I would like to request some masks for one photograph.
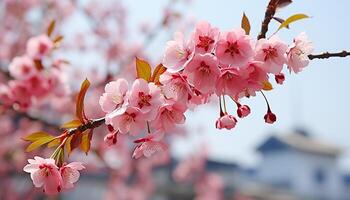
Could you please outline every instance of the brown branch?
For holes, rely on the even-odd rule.
[[[105,120],[104,116],[103,118],[89,120],[88,122],[79,126],[75,128],[69,129],[68,134],[68,135],[72,135],[77,133],[77,132],[81,133],[89,129],[93,129],[98,127],[102,125],[103,123],[104,125]]]
[[[343,51],[336,53],[332,53],[326,52],[319,54],[312,54],[308,55],[308,57],[310,60],[317,59],[326,59],[332,57],[343,57],[350,56],[350,52],[348,52],[344,50],[345,51]]]
[[[261,30],[257,38],[259,39],[266,38],[266,34],[268,30],[268,27],[271,20],[274,16],[276,12],[277,7],[279,2],[279,0],[270,0],[270,1],[267,7],[265,12],[265,16],[261,26]]]

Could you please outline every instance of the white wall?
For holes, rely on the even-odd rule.
[[[290,181],[291,186],[290,189],[297,194],[305,198],[310,198],[319,200],[326,199],[340,199],[342,186],[340,177],[335,159],[329,157],[310,154],[303,153],[296,150],[291,150],[289,151],[283,151],[266,153],[263,157],[260,167],[258,169],[258,179],[263,182],[270,183],[274,183],[282,181]],[[319,185],[314,178],[316,170],[320,168],[324,170],[326,178],[323,184]]]

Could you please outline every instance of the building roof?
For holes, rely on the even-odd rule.
[[[273,136],[269,138],[259,146],[257,150],[263,153],[266,152],[273,151],[290,148],[305,152],[329,156],[337,156],[341,153],[341,149],[334,145],[328,143],[311,137],[303,132],[301,133],[297,132],[293,132],[288,134],[281,134]]]

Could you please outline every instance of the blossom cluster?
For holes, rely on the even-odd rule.
[[[10,80],[7,85],[5,84],[0,84],[0,99],[3,104],[8,106],[12,105],[16,105],[19,110],[26,111],[32,104],[44,99],[42,98],[51,95],[61,97],[65,96],[68,92],[68,88],[63,84],[63,80],[61,70],[62,65],[61,61],[55,62],[48,73],[48,69],[44,68],[44,59],[49,56],[49,55],[56,45],[47,35],[41,35],[39,36],[33,37],[28,40],[27,45],[26,54],[14,58],[9,66],[9,74],[13,80]]]
[[[263,38],[255,41],[240,28],[225,32],[221,32],[218,28],[212,27],[208,22],[200,22],[187,40],[181,32],[175,33],[174,40],[167,42],[162,64],[167,69],[160,77],[158,83],[139,77],[130,84],[124,79],[119,79],[111,82],[106,85],[104,94],[100,98],[100,104],[105,114],[106,124],[111,127],[111,133],[106,136],[105,140],[110,144],[116,144],[118,134],[129,134],[136,137],[147,130],[148,135],[135,141],[137,145],[132,157],[137,158],[143,156],[148,157],[158,151],[163,150],[167,147],[162,140],[163,136],[178,124],[185,123],[185,111],[198,105],[208,103],[211,96],[216,95],[220,98],[220,116],[215,124],[218,129],[233,129],[237,122],[237,118],[227,112],[225,104],[225,97],[232,99],[237,106],[237,117],[242,118],[250,114],[249,106],[240,104],[240,98],[255,96],[257,92],[264,90],[270,85],[269,76],[274,76],[277,83],[282,84],[285,78],[282,72],[285,63],[290,72],[298,73],[309,64],[308,55],[313,51],[312,43],[308,41],[305,32],[298,35],[290,46],[275,35],[267,39]],[[269,105],[264,119],[266,123],[273,123],[277,120]]]
[[[74,162],[67,164],[63,164],[60,168],[55,164],[55,160],[51,158],[45,159],[37,156],[32,159],[28,159],[29,164],[26,165],[23,170],[26,172],[30,173],[32,179],[35,187],[43,187],[43,191],[48,194],[56,194],[64,189],[68,189],[73,188],[73,184],[78,181],[80,175],[79,170],[86,168],[79,162]]]

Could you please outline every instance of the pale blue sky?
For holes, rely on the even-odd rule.
[[[261,95],[246,101],[252,109],[252,115],[245,119],[240,121],[235,129],[231,131],[220,131],[215,129],[215,121],[217,117],[217,108],[212,106],[202,106],[194,113],[188,113],[187,123],[194,134],[190,137],[176,143],[176,152],[182,155],[192,151],[202,140],[207,140],[210,148],[210,154],[213,158],[236,161],[250,165],[258,162],[259,158],[255,152],[255,147],[265,139],[272,132],[286,132],[297,126],[303,126],[312,132],[316,137],[336,144],[343,148],[345,152],[340,161],[342,167],[350,170],[350,130],[348,126],[350,109],[349,102],[350,81],[349,77],[350,71],[350,57],[348,58],[335,58],[327,60],[315,60],[301,73],[297,75],[287,75],[284,86],[277,86],[275,90],[267,93],[272,108],[278,117],[278,121],[272,125],[265,124],[262,117],[266,111],[266,107]],[[305,13],[313,18],[291,24],[291,30],[281,30],[278,36],[288,41],[304,30],[315,44],[315,52],[329,51],[350,50],[350,34],[349,23],[350,15],[349,11],[350,1],[346,0],[331,1],[327,0],[310,1],[294,0],[294,3],[279,12],[277,16],[284,18],[297,13]],[[227,30],[239,26],[243,10],[251,21],[252,29],[251,33],[255,37],[260,29],[260,25],[268,0],[196,0],[189,6],[179,6],[179,9],[184,9],[185,14],[199,20],[206,20],[223,30]],[[161,8],[168,2],[164,0],[151,0],[145,1],[131,0],[125,2],[129,10],[130,30],[136,29],[138,23],[148,21],[156,23],[162,13]],[[163,33],[149,48],[150,54],[155,61],[162,55],[165,43],[170,35]],[[272,23],[271,30],[276,30],[278,23]],[[203,127],[199,132],[198,124]],[[235,112],[233,105],[231,111]],[[138,35],[133,35],[136,40]]]

